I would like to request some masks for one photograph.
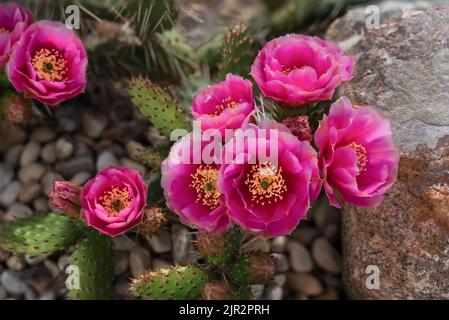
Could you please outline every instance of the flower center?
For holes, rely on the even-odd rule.
[[[281,70],[285,75],[287,75],[292,71],[297,69],[301,70],[305,68],[305,66],[291,66],[287,67],[283,66]]]
[[[215,111],[213,115],[213,116],[217,116],[221,114],[221,112],[228,108],[230,108],[233,110],[237,108],[238,104],[237,102],[233,101],[231,97],[230,96],[222,100],[221,104],[216,105],[215,107]]]
[[[31,62],[36,72],[37,78],[50,81],[60,81],[64,80],[67,72],[67,61],[60,53],[53,49],[51,50],[44,48],[37,51],[34,55]]]
[[[124,187],[113,187],[104,192],[99,198],[99,202],[109,215],[110,216],[115,216],[122,210],[128,207],[131,203],[131,199],[128,188]]]
[[[252,201],[262,205],[275,203],[278,201],[283,199],[283,195],[287,190],[287,186],[282,174],[282,168],[271,165],[272,164],[270,162],[253,165],[246,178],[245,183],[248,187],[252,197]]]
[[[200,203],[212,209],[214,209],[219,206],[220,202],[221,193],[216,189],[216,184],[218,177],[218,169],[212,167],[208,165],[200,165],[197,169],[195,173],[191,174],[192,180],[189,186],[195,190],[197,194],[196,203]]]
[[[366,167],[368,163],[367,153],[365,147],[361,145],[354,142],[353,142],[347,146],[353,148],[356,153],[357,157],[357,165],[359,169],[359,173],[366,170]]]

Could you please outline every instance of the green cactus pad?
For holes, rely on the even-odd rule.
[[[86,231],[86,227],[81,221],[73,219],[63,215],[51,214],[40,216],[34,216],[14,221],[6,224],[0,230],[0,248],[19,254],[24,253],[33,256],[52,253],[65,248],[76,243]]]
[[[246,25],[242,24],[238,24],[230,28],[225,34],[222,49],[222,54],[221,61],[219,65],[219,75],[221,79],[224,79],[228,73],[238,74],[244,77],[249,76],[250,68],[256,54],[256,50],[254,50],[255,41],[255,37]]]
[[[211,69],[220,61],[221,54],[221,50],[223,45],[224,39],[224,33],[220,33],[216,35],[210,40],[197,49],[197,53],[199,57],[200,63],[205,63],[209,65]]]
[[[160,45],[167,54],[168,56],[188,65],[193,69],[197,69],[199,59],[197,54],[189,45],[183,35],[179,33],[176,29],[172,29],[166,31],[162,33],[157,33],[156,37]],[[168,62],[175,62],[169,59]]]
[[[170,137],[171,132],[176,129],[184,129],[189,130],[185,113],[181,110],[176,102],[172,99],[168,93],[161,88],[150,81],[142,78],[136,78],[130,81],[128,90],[133,103],[137,106],[142,114],[152,121],[153,125],[159,129],[162,133],[168,137]]]
[[[161,269],[157,271],[150,271],[143,275],[138,279],[134,279],[130,289],[133,294],[146,299],[167,300],[192,299],[197,299],[201,297],[203,285],[211,280],[210,275],[204,270],[196,266],[191,265],[186,267],[182,266],[177,266],[167,269]]]
[[[95,230],[89,230],[87,235],[78,245],[71,257],[71,266],[78,267],[79,273],[79,289],[75,287],[69,291],[68,295],[71,299],[90,300],[110,299],[112,296],[112,287],[114,266],[112,244],[112,238],[101,234]]]

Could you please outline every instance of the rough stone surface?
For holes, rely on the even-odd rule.
[[[354,103],[376,105],[391,120],[395,138],[401,151],[400,169],[397,182],[387,194],[382,204],[375,208],[367,209],[347,208],[344,213],[343,224],[344,282],[351,296],[359,298],[410,299],[449,299],[449,89],[449,49],[448,45],[449,23],[449,6],[392,13],[377,29],[367,30],[364,26],[363,11],[352,11],[332,25],[327,35],[330,40],[343,43],[348,52],[355,55],[358,61],[354,79],[342,88],[342,93],[350,97]],[[366,269],[369,265],[378,266],[380,274],[380,290],[368,290],[365,284],[367,278]]]

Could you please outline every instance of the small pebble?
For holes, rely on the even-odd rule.
[[[36,161],[39,157],[41,150],[40,144],[32,141],[25,145],[25,146],[22,151],[20,158],[20,167],[24,167]]]
[[[37,163],[33,163],[21,168],[18,173],[19,178],[23,183],[27,183],[35,181],[39,181],[45,173],[46,171],[44,167],[41,164]]]
[[[76,174],[71,178],[71,182],[78,185],[84,185],[91,177],[92,179],[92,175],[90,172],[84,171]]]
[[[31,202],[36,198],[42,193],[42,187],[39,183],[33,182],[31,182],[26,184],[21,187],[19,195],[19,199],[22,203],[26,203],[27,204]]]
[[[16,168],[19,164],[20,157],[22,153],[24,146],[22,145],[16,145],[7,151],[5,158],[6,162],[13,167]]]
[[[320,282],[317,278],[312,275],[305,273],[289,273],[287,276],[287,284],[290,289],[296,291],[297,293],[309,296],[314,296],[318,295],[322,292],[323,288]]]
[[[30,140],[33,141],[40,143],[46,143],[56,138],[56,133],[49,127],[41,127],[39,128],[34,130],[31,135]]]
[[[41,157],[46,163],[50,163],[50,164],[55,162],[57,158],[57,156],[56,152],[57,152],[55,143],[48,143],[50,144],[46,144],[42,149],[41,153]]]
[[[8,267],[12,270],[17,271],[21,271],[25,266],[25,262],[22,256],[11,256],[7,261],[6,263]]]
[[[289,258],[292,269],[297,272],[310,272],[313,268],[313,261],[311,256],[309,252],[305,246],[300,243],[296,241],[290,241],[287,246],[287,249],[289,253]]]
[[[0,191],[0,205],[4,207],[8,207],[17,200],[20,191],[21,185],[20,181],[14,180],[16,181],[11,182],[7,187]]]
[[[287,241],[287,237],[285,236],[275,237],[271,242],[271,251],[277,253],[281,253],[285,252]]]
[[[56,142],[55,146],[56,150],[56,154],[59,160],[60,159],[64,159],[68,158],[72,155],[74,151],[74,147],[73,143],[68,140],[64,138],[59,138]]]
[[[23,294],[28,290],[28,286],[22,281],[17,273],[13,271],[9,270],[5,270],[0,276],[0,282],[5,289],[11,294],[15,295],[19,295]]]
[[[265,294],[267,300],[282,300],[283,296],[283,292],[282,287],[276,284],[272,284],[274,285],[271,285],[266,289]]]
[[[312,249],[312,254],[314,259],[318,266],[327,271],[336,274],[340,274],[342,270],[342,265],[341,256],[339,252],[331,245],[327,239],[323,238],[318,238],[313,242]]]
[[[137,246],[132,249],[131,250],[129,256],[129,263],[132,275],[135,277],[137,277],[143,274],[150,265],[151,261],[150,260],[150,254],[148,250],[142,247]]]
[[[97,167],[97,171],[100,171],[114,165],[116,165],[119,163],[118,160],[114,154],[110,151],[103,151],[98,157],[96,167]]]
[[[169,232],[164,230],[159,234],[155,236],[149,237],[148,241],[152,249],[157,253],[163,253],[168,252],[172,249],[171,238]]]

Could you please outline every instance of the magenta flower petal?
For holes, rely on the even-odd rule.
[[[62,23],[43,20],[32,24],[21,34],[20,38],[12,49],[9,61],[6,67],[8,78],[17,91],[23,93],[29,97],[51,105],[55,105],[73,97],[84,91],[86,85],[87,55],[83,44],[73,31],[69,29]]]
[[[218,181],[218,188],[223,193],[229,216],[231,220],[250,232],[265,237],[272,237],[284,235],[291,233],[306,214],[310,204],[311,197],[315,198],[321,187],[318,170],[316,153],[308,141],[299,141],[284,125],[269,121],[264,121],[257,126],[250,124],[245,127],[226,143],[223,152],[223,160]],[[277,155],[277,163],[271,158],[265,160],[265,155],[268,157]]]
[[[163,188],[168,208],[172,211],[179,215],[181,221],[186,224],[193,227],[210,232],[219,232],[227,230],[230,225],[226,212],[226,207],[223,201],[223,197],[216,185],[219,169],[216,159],[212,159],[206,164],[202,156],[200,163],[194,164],[194,151],[196,142],[200,147],[198,152],[202,154],[204,149],[208,147],[209,143],[194,140],[194,135],[190,134],[174,144],[169,155],[164,161],[161,168],[162,176],[161,184]],[[212,151],[212,157],[217,157]]]
[[[319,149],[319,165],[321,174],[325,181],[324,188],[331,205],[338,207],[345,203],[365,207],[374,206],[381,202],[384,194],[393,184],[396,179],[398,168],[399,155],[394,143],[389,122],[385,119],[372,107],[367,106],[354,109],[351,103],[346,97],[342,97],[331,106],[329,114],[323,118],[315,134],[314,140]]]
[[[92,179],[87,182],[83,188],[81,194],[81,203],[83,210],[81,218],[89,225],[103,233],[110,236],[115,236],[125,232],[141,222],[143,211],[146,205],[147,187],[137,171],[124,167],[111,167],[101,171]]]
[[[296,34],[290,34],[269,41],[258,54],[251,68],[251,74],[261,90],[266,96],[287,105],[298,106],[312,102],[331,99],[337,87],[342,83],[351,79],[354,67],[354,58],[343,54],[339,47],[331,43],[315,37]]]
[[[225,80],[214,85],[208,86],[198,92],[193,98],[192,113],[195,121],[202,130],[214,129],[219,130],[223,137],[226,129],[237,129],[248,123],[249,119],[255,108],[252,91],[252,86],[250,81],[236,75],[228,74]]]
[[[19,39],[21,35],[25,30],[33,21],[32,14],[25,8],[20,6],[13,2],[8,2],[6,3],[0,3],[0,68],[4,68],[9,60],[11,51],[13,47]]]

